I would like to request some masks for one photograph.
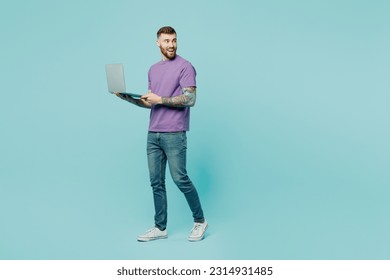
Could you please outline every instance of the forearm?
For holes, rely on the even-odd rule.
[[[196,87],[186,87],[188,88],[183,88],[183,94],[173,97],[162,97],[161,100],[162,104],[166,106],[173,107],[191,107],[195,105],[196,99]]]

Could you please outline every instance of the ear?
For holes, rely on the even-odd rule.
[[[156,42],[156,43],[158,47],[160,47],[160,43],[158,39]]]

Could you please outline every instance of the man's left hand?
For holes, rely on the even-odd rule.
[[[150,92],[146,94],[141,97],[141,99],[145,100],[147,102],[152,105],[161,104],[162,104],[162,98],[154,93]]]

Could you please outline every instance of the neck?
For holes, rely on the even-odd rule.
[[[162,54],[162,59],[163,61],[167,61],[172,60],[176,58],[177,54],[171,59],[167,58],[166,56]]]

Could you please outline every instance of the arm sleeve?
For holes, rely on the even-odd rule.
[[[188,62],[188,63],[185,64],[180,74],[180,79],[179,81],[181,88],[190,87],[196,87],[196,71],[192,64]]]
[[[150,73],[150,69],[148,72],[148,90],[151,90],[151,84]]]

